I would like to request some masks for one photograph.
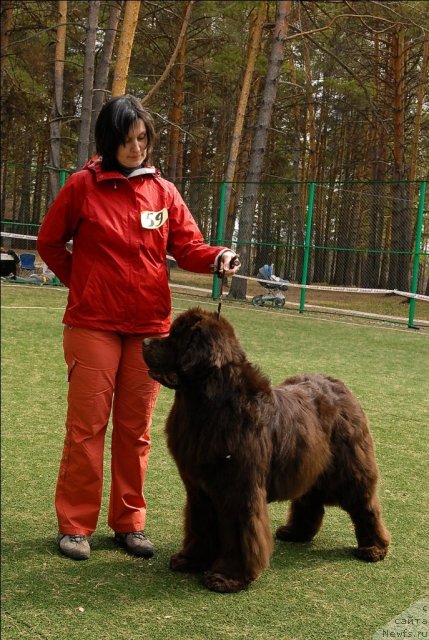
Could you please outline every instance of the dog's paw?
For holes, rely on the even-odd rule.
[[[203,583],[207,588],[213,591],[221,593],[232,593],[240,591],[248,587],[249,582],[245,580],[242,580],[225,576],[224,574],[212,572],[207,572],[204,574]]]
[[[287,525],[276,528],[275,538],[284,541],[302,543],[309,542],[312,540],[313,536],[306,534],[303,532],[298,531]]]
[[[203,571],[208,567],[202,565],[181,552],[179,552],[171,556],[169,566],[173,571],[186,572],[199,572]]]
[[[179,552],[171,556],[169,566],[171,570],[184,572],[191,571],[188,557],[184,555],[180,552]]]
[[[353,554],[358,558],[364,561],[371,562],[376,562],[380,561],[384,559],[388,551],[388,547],[372,546],[367,547],[361,547],[353,549]]]

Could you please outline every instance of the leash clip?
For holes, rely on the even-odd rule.
[[[220,283],[219,300],[217,311],[217,319],[219,320],[220,318],[222,303],[223,288],[224,280],[224,276],[219,271],[215,273],[220,280]]]

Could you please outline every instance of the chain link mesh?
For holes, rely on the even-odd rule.
[[[429,217],[427,209],[423,213],[421,246],[416,248],[415,243],[420,182],[359,182],[315,183],[306,284],[313,284],[409,291],[416,250],[419,255],[417,292],[428,295],[429,263]],[[222,182],[184,179],[176,183],[205,237],[210,242],[232,246],[242,258],[241,275],[254,277],[265,264],[273,265],[273,272],[282,279],[302,284],[306,233],[309,214],[309,184],[296,182],[262,182],[257,185],[255,201],[252,205],[250,231],[244,238],[240,229],[240,218],[246,202],[246,183],[232,183],[229,213],[222,209]],[[1,206],[3,232],[35,235],[49,204],[49,167],[3,162],[2,167]],[[13,244],[17,249],[28,249],[31,241],[17,238]]]

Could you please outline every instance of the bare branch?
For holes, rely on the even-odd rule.
[[[332,18],[328,24],[318,28],[312,29],[308,31],[297,31],[291,24],[291,26],[296,33],[287,37],[287,40],[291,40],[303,36],[308,36],[312,35],[316,33],[325,31],[331,28],[336,21],[341,18],[369,18],[374,19],[375,15],[361,14],[357,14],[353,13],[351,14],[340,14]],[[391,26],[398,24],[397,21],[391,21],[385,18],[377,16],[377,19],[386,22]]]
[[[189,0],[176,46],[170,59],[163,73],[155,84],[141,101],[143,105],[146,104],[159,89],[167,78],[176,59],[185,36],[188,25],[193,3],[194,5],[195,0]]]

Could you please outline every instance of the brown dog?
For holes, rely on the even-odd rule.
[[[215,314],[196,308],[183,313],[174,321],[169,338],[144,339],[144,356],[152,377],[166,386],[176,390],[174,403],[166,423],[168,446],[176,462],[187,493],[183,549],[171,557],[170,566],[176,571],[203,571],[205,585],[214,591],[233,592],[243,589],[268,566],[273,547],[267,507],[269,501],[292,500],[287,523],[276,530],[276,538],[287,541],[306,542],[313,538],[321,526],[325,505],[338,505],[349,513],[354,525],[358,545],[354,555],[364,560],[373,562],[384,559],[389,545],[389,535],[383,523],[377,491],[377,469],[372,441],[365,414],[356,399],[340,380],[317,374],[293,376],[276,387],[248,360],[230,324]]]

